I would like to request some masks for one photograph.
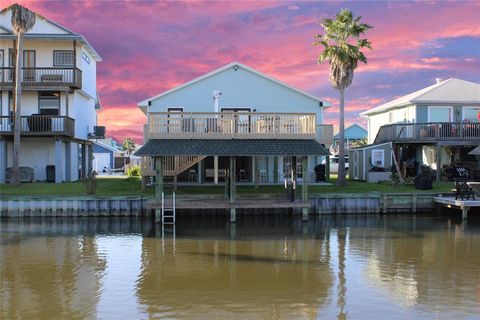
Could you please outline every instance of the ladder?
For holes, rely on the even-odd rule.
[[[164,192],[162,192],[162,204],[161,208],[162,212],[162,225],[168,224],[173,225],[175,225],[176,213],[176,197],[175,192],[173,192],[172,201],[172,206],[170,207],[166,207],[166,201]]]

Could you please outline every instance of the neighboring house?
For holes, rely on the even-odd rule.
[[[233,62],[182,85],[140,102],[138,105],[147,116],[148,122],[145,129],[145,145],[135,154],[144,156],[142,164],[143,176],[155,176],[152,157],[164,155],[163,175],[172,177],[176,180],[202,183],[223,180],[228,172],[229,156],[236,156],[235,176],[237,181],[271,183],[283,183],[284,178],[290,174],[292,159],[297,161],[295,169],[300,177],[302,170],[302,156],[308,156],[307,171],[309,175],[314,176],[314,168],[329,152],[321,145],[329,147],[332,143],[333,126],[323,124],[323,112],[328,106],[320,99],[308,93],[301,91],[238,62]],[[289,150],[285,154],[282,150]]]
[[[469,168],[471,173],[478,176],[480,172],[479,164],[474,157],[467,154],[480,143],[480,84],[453,78],[443,81],[437,80],[436,84],[404,96],[360,114],[368,119],[368,143],[373,144],[391,142],[400,163],[408,175],[415,176],[418,172],[419,165],[425,164],[440,172],[437,176],[437,180],[441,179],[444,170],[448,170],[451,165],[463,166]]]
[[[353,147],[356,147],[367,140],[368,132],[367,130],[357,124],[354,124],[345,129],[344,133],[345,145],[345,149],[347,150]],[[338,153],[339,133],[337,133],[333,138],[333,143],[332,148],[334,153]]]
[[[92,167],[91,156],[92,143],[89,138],[102,134],[97,126],[97,111],[100,107],[97,90],[96,77],[96,64],[101,61],[101,57],[84,37],[46,18],[38,17],[34,27],[24,35],[23,53],[21,111],[21,143],[20,166],[34,168],[35,180],[46,180],[46,165],[55,165],[55,182],[74,181],[89,173]],[[0,172],[0,182],[5,182],[7,168],[12,166],[14,110],[13,96],[15,67],[15,36],[12,30],[10,9],[0,16]]]
[[[116,144],[112,139],[110,143],[108,143],[109,141],[105,139],[101,139],[93,141],[93,170],[99,174],[104,173],[109,173],[120,170],[126,165],[127,161],[125,154]]]
[[[349,178],[353,180],[360,180],[372,182],[377,182],[380,180],[385,180],[389,179],[393,162],[392,153],[392,142],[381,143],[372,145],[368,145],[356,148],[352,148],[348,150],[349,158]],[[383,179],[377,179],[377,177],[372,178],[369,174],[373,168],[385,169],[385,173],[382,175]],[[374,175],[379,176],[378,169],[377,169]]]

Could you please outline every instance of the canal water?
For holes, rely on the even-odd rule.
[[[295,216],[240,217],[235,225],[222,217],[179,217],[175,230],[163,229],[147,218],[89,218],[6,220],[0,222],[0,257],[1,319],[314,319],[480,319],[480,219],[463,221],[456,216],[443,217],[358,215],[318,217],[305,223]]]

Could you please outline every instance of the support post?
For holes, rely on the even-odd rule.
[[[230,156],[230,170],[229,168],[230,173],[230,177],[229,181],[230,185],[229,192],[230,190],[230,202],[231,206],[230,211],[230,222],[235,222],[236,220],[236,208],[233,207],[236,197],[236,185],[235,180],[232,176],[232,174],[236,172],[236,157],[234,156]]]
[[[71,147],[72,143],[70,142],[66,142],[65,147],[66,147],[65,160],[65,181],[70,182],[72,181],[71,167],[72,161],[72,151],[71,153],[72,145]]]
[[[309,177],[308,176],[308,157],[304,156],[303,158],[302,156],[302,200],[305,204],[309,201],[308,190]],[[309,208],[302,208],[302,220],[307,222],[308,218]]]
[[[462,213],[462,219],[465,219],[463,220],[467,219],[469,207],[463,206],[461,207]]]
[[[441,180],[441,147],[439,143],[437,143],[436,146],[436,161],[437,167],[436,182],[440,182]]]
[[[295,195],[297,186],[297,158],[296,156],[292,156],[291,161],[291,174],[293,193],[293,200],[295,199]]]
[[[198,162],[198,174],[197,179],[198,177],[198,183],[201,184],[203,183],[203,172],[204,160],[202,160]]]
[[[279,179],[278,161],[278,157],[273,157],[273,181],[276,185],[277,184],[280,182]]]
[[[7,159],[7,152],[6,141],[1,139],[0,140],[0,183],[5,183],[6,181],[6,177]]]
[[[330,180],[330,157],[328,154],[325,158],[325,168],[326,182],[329,182]]]
[[[218,156],[214,156],[214,184],[217,185],[218,183]]]
[[[163,185],[163,157],[157,156],[154,159],[156,176],[155,191],[155,201],[157,204],[162,201]],[[156,207],[155,212],[155,220],[157,223],[161,221],[161,218],[162,210]]]
[[[62,152],[63,142],[60,140],[55,140],[55,183],[61,183],[62,181],[63,164],[62,161]]]
[[[284,165],[283,167],[284,160],[283,156],[279,156],[277,159],[278,163],[278,170],[279,178],[278,176],[279,182],[285,182],[279,180],[283,180],[287,177],[284,176]]]

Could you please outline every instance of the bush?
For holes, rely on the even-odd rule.
[[[96,175],[95,174],[91,174],[90,176],[84,179],[85,184],[86,188],[86,193],[89,195],[93,195],[96,193],[97,185]]]
[[[126,172],[129,177],[135,177],[140,176],[141,172],[140,166],[138,165],[134,166],[133,166],[127,169],[127,172]]]

